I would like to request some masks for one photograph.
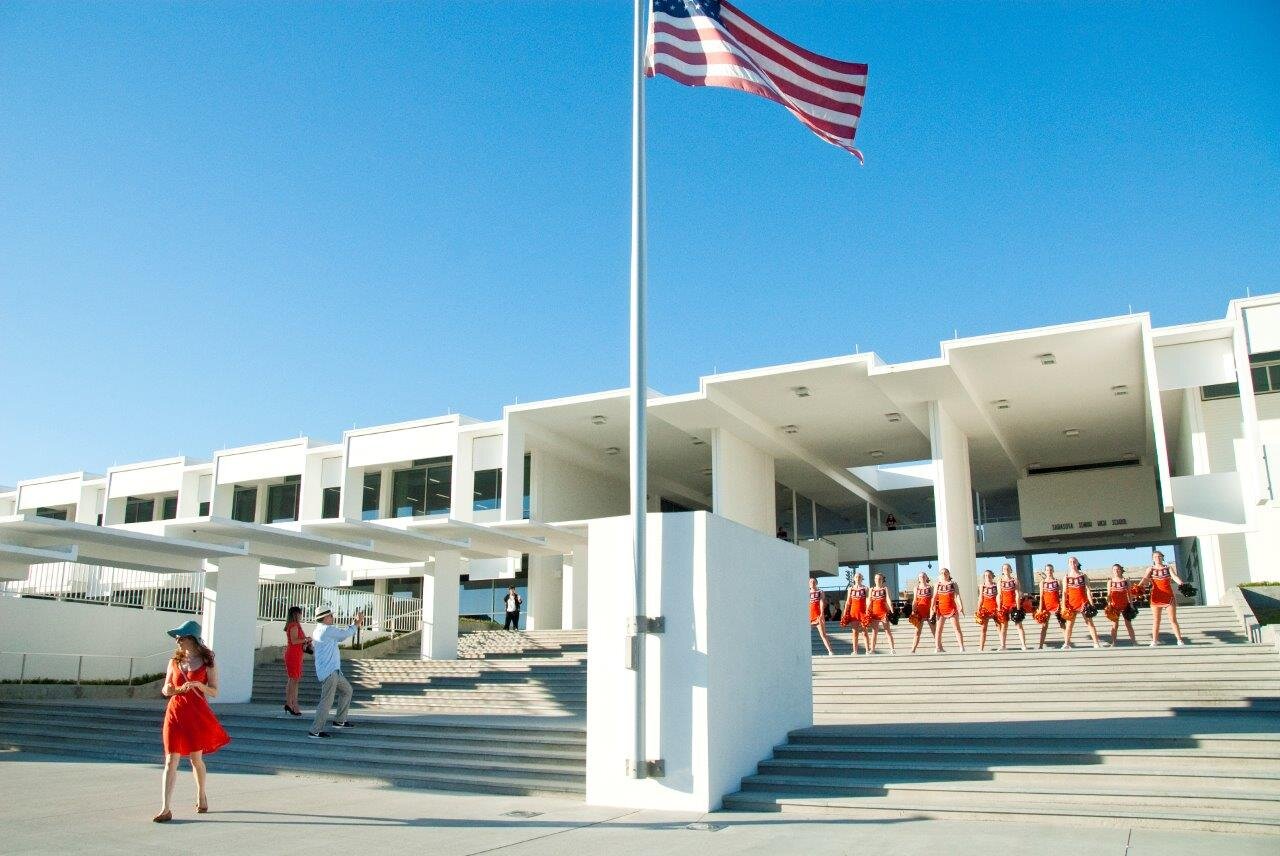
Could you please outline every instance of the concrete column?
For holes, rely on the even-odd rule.
[[[422,588],[422,618],[421,659],[451,660],[457,658],[459,591],[461,560],[460,554],[455,551],[442,551],[435,554],[435,561],[426,566]]]
[[[876,574],[883,574],[886,579],[886,585],[892,593],[896,593],[900,590],[901,584],[899,578],[898,567],[896,563],[885,563],[881,564],[873,564],[869,566],[869,576],[865,582],[869,587],[874,584],[874,579]]]
[[[389,587],[389,580],[385,578],[374,579],[373,588],[374,598],[371,617],[374,630],[381,631],[387,629],[382,625],[388,620],[385,597],[388,593]]]
[[[777,528],[776,511],[775,464],[773,457],[724,429],[713,429],[712,433],[712,505],[714,513],[766,534],[773,535]]]
[[[1033,564],[1031,555],[1019,555],[1014,558],[1014,565],[1017,578],[1022,591],[1030,593],[1036,591],[1036,584]]]
[[[952,577],[958,584],[966,609],[972,614],[977,605],[976,549],[968,439],[940,403],[929,402],[929,417],[931,448],[935,471],[934,496],[938,552],[938,574],[944,567],[950,569]]]
[[[587,629],[588,603],[588,571],[587,550],[584,546],[564,557],[562,572],[562,608],[561,625],[563,629]]]
[[[215,703],[244,703],[250,701],[252,692],[257,635],[258,586],[260,563],[258,557],[233,557],[219,560],[216,572],[206,573],[202,621],[205,642],[216,652],[219,690]]]
[[[518,421],[508,418],[505,432],[503,436],[503,467],[501,491],[501,519],[505,521],[523,519],[523,465],[525,450],[525,435]],[[468,496],[472,495],[469,489]]]
[[[528,596],[526,605],[527,615],[524,626],[529,630],[561,629],[563,598],[563,556],[529,556]]]

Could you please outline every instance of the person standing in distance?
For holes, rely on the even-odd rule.
[[[363,620],[362,610],[356,612],[351,625],[344,627],[333,626],[335,619],[331,608],[323,605],[316,613],[317,625],[312,633],[313,655],[317,678],[320,685],[320,695],[312,725],[308,737],[315,739],[327,738],[331,736],[324,728],[328,721],[330,708],[337,694],[337,710],[333,724],[335,728],[343,729],[355,727],[346,719],[353,693],[351,685],[341,672],[338,643],[355,635]]]
[[[503,630],[519,630],[519,626],[520,612],[523,601],[517,592],[515,586],[509,586],[507,594],[504,598],[505,618]]]

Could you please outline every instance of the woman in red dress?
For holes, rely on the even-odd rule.
[[[1054,577],[1054,569],[1052,564],[1046,564],[1043,578],[1040,583],[1039,602],[1039,607],[1034,614],[1035,620],[1041,624],[1041,629],[1038,649],[1044,648],[1048,630],[1048,622],[1051,616],[1056,616],[1061,623],[1062,619],[1059,613],[1062,605],[1061,600],[1061,581]]]
[[[868,653],[874,654],[880,629],[883,629],[887,636],[891,647],[891,654],[896,654],[896,648],[891,629],[891,623],[889,619],[890,610],[894,608],[890,602],[884,574],[876,574],[868,596],[868,621],[871,635]]]
[[[998,624],[1002,624],[1001,611],[999,605],[999,588],[993,571],[985,570],[979,586],[979,604],[975,614],[975,619],[980,626],[980,652],[984,651],[988,633],[989,622],[994,619]]]
[[[1162,612],[1167,609],[1175,638],[1178,646],[1184,645],[1177,618],[1173,584],[1183,585],[1183,581],[1170,566],[1165,564],[1163,552],[1154,551],[1152,564],[1145,573],[1141,581],[1142,586],[1150,583],[1151,587],[1149,599],[1153,616],[1151,648],[1158,644]]]
[[[288,610],[285,628],[286,644],[284,655],[284,664],[286,676],[284,711],[294,716],[302,716],[298,704],[298,691],[302,673],[304,653],[309,637],[301,627],[302,607],[294,606]]]
[[[933,586],[927,573],[922,571],[914,588],[911,613],[908,619],[915,629],[914,638],[911,653],[915,653],[920,643],[923,625],[931,620],[933,595]]]
[[[823,592],[818,588],[816,579],[811,577],[809,581],[809,624],[816,627],[828,655],[833,655],[832,647],[825,626],[825,601]]]
[[[1132,619],[1136,614],[1136,607],[1131,603],[1131,598],[1140,595],[1141,589],[1125,579],[1123,566],[1117,563],[1112,565],[1112,575],[1108,582],[1108,599],[1104,614],[1112,623],[1110,643],[1113,648],[1117,643],[1119,623],[1123,618],[1132,645],[1137,645]]]
[[[964,605],[957,585],[952,579],[949,569],[942,567],[939,581],[936,587],[933,603],[933,615],[935,619],[935,653],[943,653],[942,638],[943,629],[949,618],[954,629],[960,653],[965,653],[964,639],[959,617],[965,613]]]
[[[847,592],[845,604],[840,623],[842,627],[852,626],[852,653],[857,656],[858,650],[859,638],[862,637],[865,649],[870,653],[869,633],[867,627],[868,622],[867,605],[868,588],[863,584],[863,576],[860,572],[855,574]]]
[[[1023,607],[1019,581],[1011,565],[1005,562],[1002,566],[1002,573],[998,583],[1000,592],[999,611],[997,618],[1000,635],[1000,650],[1006,650],[1008,627],[1011,622],[1017,628],[1021,641],[1021,649],[1027,651],[1025,630],[1022,624],[1023,616],[1021,611]]]
[[[197,784],[197,813],[207,813],[206,772],[203,755],[215,752],[231,740],[220,724],[206,700],[216,697],[218,684],[213,652],[200,641],[201,626],[193,620],[168,633],[177,640],[178,646],[168,668],[162,693],[169,701],[165,713],[162,736],[166,760],[163,776],[162,809],[153,819],[156,823],[172,820],[171,803],[179,761],[184,755],[189,759]]]
[[[1062,611],[1065,622],[1063,650],[1070,649],[1073,630],[1077,616],[1081,616],[1084,620],[1095,649],[1102,647],[1093,618],[1088,612],[1092,604],[1089,593],[1087,576],[1082,572],[1077,557],[1068,557],[1068,569],[1065,579],[1065,602]]]

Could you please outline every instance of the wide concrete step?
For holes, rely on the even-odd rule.
[[[979,767],[1044,764],[1095,767],[1130,767],[1140,762],[1145,770],[1164,772],[1195,771],[1205,766],[1265,772],[1280,776],[1280,738],[1268,751],[1260,752],[1253,749],[1199,748],[1159,748],[1154,746],[1111,748],[1084,746],[1078,737],[1072,741],[1052,742],[1040,739],[992,741],[972,741],[966,745],[930,745],[924,757],[932,759],[958,759]],[[828,740],[821,743],[794,743],[775,748],[774,759],[864,762],[873,766],[912,762],[922,756],[919,745],[908,741],[859,744],[839,743]]]

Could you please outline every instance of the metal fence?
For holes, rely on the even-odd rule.
[[[165,574],[68,562],[32,565],[26,580],[0,582],[0,596],[18,596],[197,614],[202,610],[205,580],[203,572]]]
[[[358,610],[364,613],[362,628],[376,632],[397,635],[418,630],[421,617],[422,601],[416,598],[398,598],[361,589],[321,587],[309,584],[263,580],[259,586],[259,621],[285,621],[290,606],[302,607],[304,621],[312,621],[316,611],[322,604],[334,610],[336,622],[348,623]]]
[[[165,672],[173,651],[169,649],[152,654],[139,656],[61,653],[0,652],[0,682],[28,683],[33,681],[43,683],[55,682],[76,684],[117,683],[134,684],[145,678],[152,678]]]

